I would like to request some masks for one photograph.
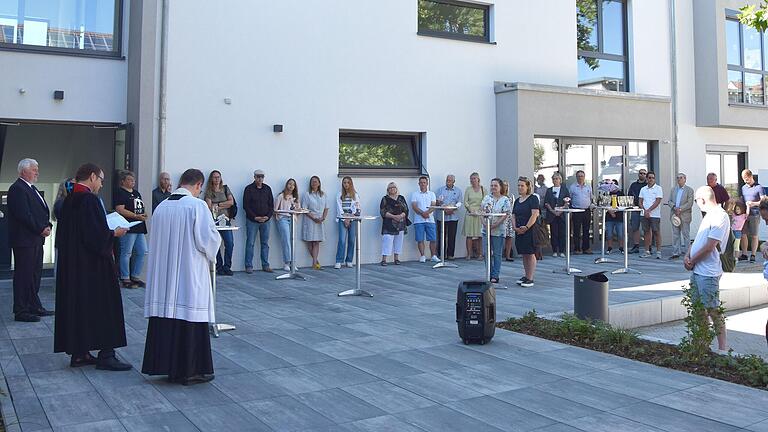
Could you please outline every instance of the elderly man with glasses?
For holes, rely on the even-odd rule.
[[[668,259],[673,260],[687,253],[687,250],[690,243],[690,226],[692,219],[692,210],[694,202],[694,192],[692,188],[686,185],[687,176],[683,173],[677,173],[677,184],[673,189],[669,197],[668,204],[671,209],[671,216],[673,239],[673,255]]]
[[[571,200],[571,208],[584,209],[584,212],[576,213],[572,214],[573,226],[573,234],[574,254],[592,254],[590,238],[591,214],[591,210],[593,207],[593,196],[591,186],[586,183],[585,171],[580,170],[576,172],[576,182],[569,187],[569,192]]]

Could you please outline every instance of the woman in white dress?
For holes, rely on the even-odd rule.
[[[322,269],[318,259],[320,243],[325,240],[324,223],[327,217],[329,208],[328,207],[326,194],[322,191],[320,178],[317,176],[312,176],[309,183],[308,191],[304,193],[301,201],[305,207],[310,212],[303,217],[302,234],[302,240],[306,242],[313,261],[313,269],[317,270]]]

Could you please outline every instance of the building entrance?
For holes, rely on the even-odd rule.
[[[61,182],[73,176],[77,168],[85,162],[94,162],[105,170],[105,184],[100,194],[107,208],[111,208],[113,184],[112,168],[129,168],[131,148],[129,131],[125,126],[97,124],[64,124],[31,122],[11,120],[0,120],[0,210],[7,216],[7,202],[6,197],[9,186],[18,178],[17,165],[22,158],[32,158],[39,162],[40,177],[36,185],[52,210]],[[13,265],[13,261],[8,238],[8,229],[7,220],[3,218],[0,222],[0,278],[10,278]],[[50,219],[54,225],[53,235],[46,241],[44,248],[44,272],[51,275],[55,257],[54,244],[57,224],[52,214]]]

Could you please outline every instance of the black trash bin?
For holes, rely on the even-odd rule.
[[[608,279],[604,272],[598,272],[586,276],[574,275],[574,313],[578,318],[588,320],[599,320],[607,323],[609,318],[608,299],[609,284]]]

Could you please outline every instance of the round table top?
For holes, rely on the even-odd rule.
[[[635,211],[640,210],[639,207],[624,207],[618,206],[620,207],[602,206],[598,206],[597,209],[604,210],[625,211]]]
[[[376,216],[367,216],[363,215],[357,216],[343,215],[338,217],[339,219],[344,220],[373,220],[379,218]]]
[[[509,213],[474,213],[472,214],[476,216],[487,217],[498,217],[507,215]]]
[[[309,213],[309,209],[299,209],[297,210],[275,210],[276,213],[283,214],[305,214]]]
[[[432,209],[445,210],[455,210],[459,208],[458,206],[429,206],[428,208]]]
[[[238,226],[218,226],[217,224],[216,229],[219,231],[232,231],[239,230],[240,227]]]
[[[557,207],[553,210],[565,213],[573,213],[584,212],[588,209],[568,208]]]

